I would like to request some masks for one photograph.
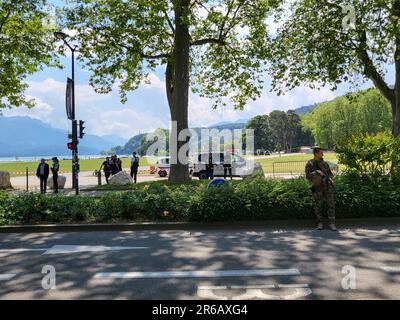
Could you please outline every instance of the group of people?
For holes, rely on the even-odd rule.
[[[232,180],[232,155],[227,153],[224,157],[223,161],[224,175],[224,179],[228,178],[227,177],[228,172],[229,174],[230,180]],[[210,152],[208,156],[208,162],[207,160],[206,165],[207,179],[213,180],[214,178],[214,166],[216,165],[213,160],[213,154]]]
[[[314,158],[308,161],[305,169],[306,177],[312,184],[312,192],[315,205],[315,212],[318,222],[318,229],[323,229],[322,210],[324,199],[327,203],[328,207],[329,229],[336,231],[335,220],[335,211],[333,189],[334,189],[333,176],[328,163],[323,160],[323,149],[315,146],[314,151]],[[40,189],[42,194],[46,193],[48,178],[51,170],[53,177],[53,187],[54,193],[58,193],[58,175],[60,167],[58,158],[53,156],[51,169],[44,159],[42,159],[37,169],[36,174],[40,181]],[[122,160],[115,155],[106,158],[99,169],[103,169],[107,183],[110,176],[118,173],[122,171]],[[139,165],[139,158],[136,152],[133,152],[131,160],[130,170],[130,174],[136,184],[137,176]],[[214,179],[214,168],[215,164],[213,160],[213,154],[209,153],[206,165],[207,176],[210,180]],[[223,165],[224,169],[224,178],[226,179],[228,172],[232,180],[232,165],[230,156],[225,156]]]
[[[110,157],[106,157],[105,161],[101,164],[100,170],[100,172],[103,168],[106,180],[108,184],[108,180],[111,175],[114,175],[122,171],[122,160],[115,155],[114,155]]]
[[[103,169],[107,183],[109,183],[109,180],[110,176],[114,175],[122,171],[122,160],[115,155],[114,155],[110,157],[106,157],[105,161],[102,164],[99,170],[101,171]],[[137,176],[139,165],[139,158],[136,153],[137,152],[133,152],[131,162],[130,170],[130,174],[133,179],[135,184],[137,181]]]
[[[58,175],[60,167],[58,158],[53,156],[52,160],[52,164],[51,169],[50,166],[46,163],[45,159],[41,159],[41,161],[37,168],[36,175],[40,180],[40,190],[42,194],[46,193],[47,187],[47,181],[50,173],[50,169],[53,175],[53,187],[54,193],[58,193]]]

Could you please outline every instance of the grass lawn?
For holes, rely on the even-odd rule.
[[[34,175],[38,166],[39,162],[0,162],[0,171],[7,171],[11,173],[11,176],[18,176],[25,175],[26,168],[28,167],[28,171],[30,172],[30,175]],[[93,171],[100,168],[101,164],[105,159],[86,159],[84,160],[80,160],[80,171]],[[72,165],[71,160],[60,160],[60,173],[68,173],[72,171]],[[123,168],[130,168],[130,158],[121,158],[122,162]],[[146,166],[150,165],[148,159],[144,157],[140,159],[140,166]],[[51,160],[47,162],[51,166]]]
[[[314,157],[312,154],[304,154],[300,155],[294,155],[259,159],[255,158],[255,161],[259,162],[262,166],[265,173],[272,174],[273,172],[273,165],[275,162],[275,173],[303,173],[305,169],[306,162]],[[326,153],[324,159],[329,162],[338,163],[335,153]]]
[[[275,165],[275,173],[300,173],[304,172],[306,162],[313,157],[312,154],[307,154],[299,155],[294,155],[269,158],[264,158],[258,159],[256,156],[255,161],[260,162],[263,168],[265,173],[273,174],[273,163],[279,163]],[[6,171],[10,172],[12,176],[20,176],[25,174],[26,167],[27,167],[31,175],[35,174],[39,162],[10,162],[6,163],[0,162],[0,171]],[[93,171],[100,168],[101,164],[105,159],[88,159],[86,160],[80,160],[81,171]],[[71,172],[71,160],[60,160],[60,171],[63,173]],[[339,163],[334,153],[325,153],[325,160],[335,163]],[[146,157],[142,157],[140,160],[140,166],[147,166],[152,165],[150,159]],[[130,158],[121,158],[123,166],[127,170],[130,166]],[[51,161],[48,162],[50,165]]]

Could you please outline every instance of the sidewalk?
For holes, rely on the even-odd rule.
[[[93,171],[84,171],[79,173],[79,185],[85,187],[98,185],[98,176],[93,175]],[[20,176],[18,177],[11,177],[11,183],[13,188],[21,190],[26,190],[26,176]],[[155,174],[143,173],[138,175],[138,182],[162,180],[166,178],[161,178]],[[28,176],[28,183],[30,191],[40,191],[40,180],[35,176]],[[72,173],[66,173],[61,175],[68,177],[67,178],[65,189],[72,189]],[[102,171],[102,184],[106,184],[105,176]],[[149,169],[149,167],[139,167],[140,171],[145,171]],[[125,168],[124,171],[128,172]]]
[[[306,229],[315,230],[315,220],[302,220],[280,220],[221,222],[211,222],[207,223],[193,222],[136,222],[132,223],[128,222],[108,223],[55,224],[0,226],[0,233],[21,233],[44,232],[67,232],[126,231],[157,230],[246,230],[273,229],[278,231],[289,230],[302,230]],[[337,222],[338,229],[353,228],[394,226],[400,227],[400,217],[398,218],[369,218],[347,219],[338,219]]]

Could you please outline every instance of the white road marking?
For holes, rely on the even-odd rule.
[[[276,300],[290,300],[305,297],[311,294],[312,291],[307,284],[279,284],[275,285],[263,285],[241,286],[199,286],[197,292],[198,296],[205,299],[226,300],[249,300],[253,299]],[[291,288],[295,289],[295,292],[284,296],[274,295],[264,293],[262,290],[269,289],[278,289],[280,288]],[[231,297],[218,294],[214,291],[218,290],[233,290],[242,289],[246,291],[242,294],[230,296]]]
[[[267,269],[263,270],[227,270],[205,271],[177,271],[155,272],[103,272],[95,274],[94,279],[104,279],[117,278],[121,279],[142,278],[204,278],[227,277],[240,277],[263,276],[286,275],[298,275],[301,273],[296,269]]]
[[[0,281],[5,281],[10,280],[16,276],[16,274],[0,274]]]
[[[28,252],[33,251],[33,252],[38,251],[42,251],[49,250],[49,248],[35,249],[15,248],[17,249],[0,249],[0,253],[6,253],[10,252],[11,253]]]
[[[391,267],[389,266],[381,266],[380,268],[384,271],[390,273],[400,273],[400,266]]]
[[[68,254],[72,253],[91,252],[95,252],[114,251],[129,250],[146,249],[149,247],[126,247],[116,246],[112,247],[104,246],[97,246],[77,245],[54,245],[54,246],[44,252],[43,255],[56,254]]]

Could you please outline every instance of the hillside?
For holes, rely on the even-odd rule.
[[[141,144],[142,139],[146,136],[146,133],[144,134],[137,135],[133,137],[124,145],[120,145],[110,149],[110,150],[101,152],[104,154],[114,154],[125,155],[130,154],[134,151],[138,150]],[[192,128],[200,137],[201,129],[213,129],[222,130],[226,129],[231,130],[244,129],[247,122],[251,119],[239,119],[233,122],[224,121],[211,125],[207,127],[202,127]],[[311,111],[315,109],[317,105],[310,105],[308,106],[303,106],[293,110],[300,115],[306,114]]]
[[[0,157],[34,156],[49,155],[58,155],[56,156],[70,155],[70,150],[68,150],[66,145],[68,140],[67,137],[68,132],[65,130],[54,128],[39,120],[28,117],[6,117],[0,116]],[[113,147],[116,143],[114,142],[95,135],[86,134],[79,144],[79,153],[83,155],[92,155],[99,154],[102,150]]]

